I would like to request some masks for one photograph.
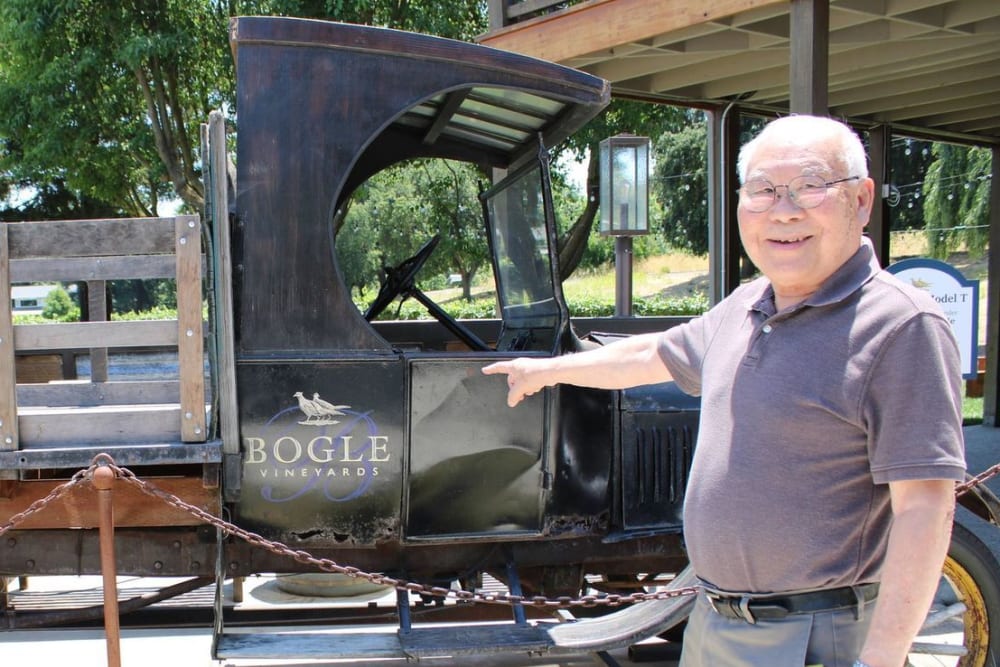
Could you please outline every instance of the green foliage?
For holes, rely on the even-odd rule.
[[[890,178],[894,193],[900,198],[894,206],[890,201],[890,230],[895,231],[914,229],[923,229],[925,225],[923,210],[923,180],[935,158],[932,152],[932,142],[903,137],[893,138],[890,150]]]
[[[67,321],[79,321],[80,317],[80,311],[66,290],[60,286],[50,291],[46,299],[45,306],[41,314],[42,318],[50,320]]]
[[[660,135],[655,142],[656,165],[652,183],[652,190],[663,209],[662,227],[664,238],[670,246],[695,254],[708,253],[708,196],[706,124],[703,118],[692,118],[689,124],[675,131]]]
[[[147,310],[140,311],[118,312],[113,313],[111,317],[111,321],[135,321],[158,320],[168,320],[177,318],[177,313],[176,308],[171,308],[163,306],[155,306]]]
[[[261,13],[333,20],[412,31],[464,40],[470,40],[488,29],[486,4],[479,0],[270,0],[259,3]]]
[[[930,256],[943,259],[964,244],[971,256],[981,256],[988,240],[991,152],[985,148],[972,148],[936,142],[932,149],[935,159],[928,170],[923,186],[924,202],[923,208]]]
[[[693,316],[701,314],[708,310],[709,305],[707,297],[703,295],[665,298],[660,296],[633,299],[633,313],[638,316]],[[489,319],[498,317],[495,300],[492,296],[471,301],[460,300],[438,304],[447,312],[457,319]],[[614,315],[615,307],[613,297],[603,298],[583,296],[567,300],[570,314],[575,317],[609,317]],[[390,320],[414,320],[431,318],[424,307],[410,300],[403,303],[401,307],[397,304],[387,309],[379,319]],[[363,311],[368,304],[359,302],[358,307]]]
[[[198,126],[209,110],[233,98],[227,26],[230,11],[242,7],[243,3],[207,3],[194,0],[123,0],[119,2],[43,0],[5,0],[0,7],[0,41],[5,47],[0,54],[0,171],[22,186],[43,188],[60,181],[75,195],[103,202],[126,214],[147,215],[155,213],[158,201],[175,193],[192,206],[200,204],[201,195],[196,173]]]
[[[586,159],[589,155],[595,155],[600,141],[620,133],[627,133],[651,137],[656,137],[663,133],[677,131],[691,122],[690,111],[681,107],[615,98],[606,109],[560,146],[556,155],[568,150],[579,160]]]
[[[350,209],[337,236],[338,263],[347,284],[361,294],[378,283],[380,267],[397,265],[415,253],[423,243],[436,234],[442,238],[418,278],[422,281],[454,273],[461,274],[466,297],[476,273],[488,262],[488,251],[478,198],[478,184],[485,178],[473,165],[443,160],[418,160],[392,167],[377,174],[355,192]]]
[[[585,269],[592,270],[605,269],[614,265],[615,258],[615,241],[613,237],[601,235],[595,227],[592,231],[580,266]],[[633,237],[633,260],[636,261],[666,253],[669,248],[662,235],[654,232],[647,235]]]
[[[156,215],[158,202],[178,196],[190,210],[199,210],[204,197],[198,177],[199,124],[216,108],[233,109],[235,95],[234,72],[228,40],[228,19],[238,15],[282,15],[329,19],[418,31],[467,40],[487,30],[486,6],[479,0],[115,0],[3,0],[0,11],[0,202],[13,192],[63,190],[69,196],[63,206],[53,207],[54,200],[38,201],[25,211],[2,214],[6,219],[103,217],[107,215]]]

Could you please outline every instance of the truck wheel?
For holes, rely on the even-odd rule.
[[[945,562],[938,594],[927,622],[914,643],[908,664],[918,667],[926,665],[953,665],[957,667],[992,667],[997,664],[1000,653],[1000,565],[990,549],[973,532],[955,522],[948,555]]]

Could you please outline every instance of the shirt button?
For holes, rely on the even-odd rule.
[[[768,334],[772,331],[773,327],[769,324],[765,324],[762,328],[763,333]]]

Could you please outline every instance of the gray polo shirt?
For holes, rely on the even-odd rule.
[[[775,311],[772,287],[764,278],[742,286],[704,316],[663,333],[659,353],[682,390],[703,397],[699,433],[685,502],[684,529],[690,559],[697,575],[717,588],[734,591],[777,592],[842,586],[879,580],[891,516],[887,482],[920,479],[963,479],[965,469],[961,411],[959,352],[950,326],[931,296],[881,271],[867,243],[808,300],[779,313]]]

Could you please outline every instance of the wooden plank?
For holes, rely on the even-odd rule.
[[[741,12],[770,5],[787,4],[788,0],[717,0],[711,3],[693,3],[688,0],[589,0],[552,14],[517,23],[484,36],[478,40],[481,44],[536,57],[559,63],[590,53],[612,49],[628,43],[644,41],[665,33],[733,16]]]
[[[219,421],[224,453],[238,456],[240,449],[236,385],[234,315],[232,281],[232,255],[228,208],[227,158],[224,116],[215,110],[209,117],[208,135],[211,203],[210,217],[213,236],[215,275],[216,337],[218,342],[216,372],[219,390]]]
[[[15,349],[20,351],[89,348],[99,346],[113,348],[124,347],[176,346],[178,341],[177,320],[172,320],[147,321],[88,322],[14,326]]]
[[[57,354],[37,354],[35,355],[21,355],[15,357],[15,376],[18,384],[29,383],[44,383],[63,380],[63,363],[62,356]],[[20,404],[20,394],[18,394],[18,404]]]
[[[131,255],[129,256],[102,256],[83,258],[48,258],[16,259],[11,262],[11,282],[29,282],[105,280],[175,278],[176,261],[171,255]]]
[[[202,308],[201,255],[201,226],[198,216],[179,216],[176,220],[176,234],[178,341],[181,417],[181,437],[184,442],[204,442],[207,437],[205,406],[204,352]]]
[[[25,222],[13,225],[10,232],[10,250],[12,258],[73,257],[85,257],[115,255],[172,254],[174,245],[174,218],[138,218],[131,219]]]
[[[10,277],[8,224],[4,223],[0,225],[0,450],[16,450],[18,446],[18,435],[17,422],[15,354],[13,318],[11,311],[11,292]],[[6,471],[0,471],[0,479],[11,478],[11,474]]]
[[[145,494],[132,485],[117,479],[112,487],[116,528],[163,526],[183,526],[198,525],[202,523],[191,515],[176,509]],[[97,503],[96,494],[90,482],[73,486],[65,495],[42,511],[32,515],[18,526],[19,529],[92,528],[98,526]],[[199,477],[151,478],[147,480],[158,488],[177,496],[186,502],[218,517],[222,506],[217,489],[205,489]],[[29,481],[14,484],[12,497],[0,501],[0,524],[5,523],[13,515],[24,510],[37,500],[44,497],[63,482],[57,481]]]
[[[790,0],[790,111],[794,113],[828,116],[828,92],[829,0]]]
[[[76,407],[23,407],[18,418],[21,448],[45,446],[88,446],[96,443],[107,444],[132,444],[180,441],[180,405],[158,404],[157,405]]]
[[[86,281],[87,309],[87,320],[93,322],[103,322],[109,320],[107,302],[107,286],[105,281],[101,280]],[[108,352],[106,347],[96,347],[89,350],[91,365],[91,380],[95,382],[106,382],[108,378]]]
[[[95,384],[88,382],[63,382],[43,384],[19,384],[16,389],[18,405],[23,407],[86,406],[132,405],[180,403],[179,381],[132,381],[110,382]]]

